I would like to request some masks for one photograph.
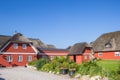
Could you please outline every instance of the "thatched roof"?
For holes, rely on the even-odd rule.
[[[74,55],[83,54],[85,48],[87,47],[91,47],[88,43],[84,42],[80,43],[77,43],[72,46],[69,50],[69,55]]]
[[[18,43],[22,42],[27,43],[31,43],[32,41],[25,37],[20,33],[17,33],[13,35],[10,40],[12,42],[20,42]]]
[[[2,47],[11,37],[11,36],[0,35],[0,47]]]
[[[53,45],[49,45],[51,44],[47,45],[48,47],[48,48],[52,49],[56,49],[57,48]]]
[[[4,46],[7,42],[11,41],[9,42],[18,42],[21,43],[19,42],[28,43],[32,43],[34,47],[39,48],[55,48],[55,46],[53,45],[48,45],[42,42],[41,40],[32,38],[28,38],[24,37],[21,33],[17,33],[12,36],[10,36],[0,35],[0,47],[1,49],[3,45]]]
[[[40,40],[38,39],[28,38],[32,41],[33,45],[34,46],[37,48],[38,47],[47,47],[47,45]]]
[[[115,31],[117,32],[112,32],[103,34],[94,41],[92,45],[93,49],[95,52],[102,51],[111,51],[120,50],[120,31]]]

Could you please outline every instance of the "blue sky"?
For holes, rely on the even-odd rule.
[[[22,33],[24,36],[34,38],[38,38],[47,44],[54,44],[56,47],[61,48],[66,48],[69,46],[79,42],[92,42],[102,34],[104,33],[116,31],[120,30],[120,0],[0,0],[0,34],[3,35],[12,35],[16,31]]]

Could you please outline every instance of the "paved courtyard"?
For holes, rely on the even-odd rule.
[[[0,80],[76,80],[78,79],[73,79],[71,78],[67,75],[57,75],[49,73],[44,72],[40,72],[29,68],[21,67],[16,67],[12,68],[0,68]]]

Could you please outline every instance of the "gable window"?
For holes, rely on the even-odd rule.
[[[13,45],[14,49],[17,49],[18,48],[18,44],[14,43]]]
[[[111,48],[113,46],[109,43],[106,43],[105,46],[107,48]]]
[[[26,44],[22,44],[22,49],[26,49],[27,47],[27,45]]]
[[[24,56],[20,55],[18,57],[18,62],[22,62],[23,61],[23,57]]]
[[[120,52],[115,52],[115,56],[120,56]]]
[[[102,52],[98,52],[98,55],[99,57],[102,56]]]
[[[28,62],[32,61],[32,56],[27,56],[27,60]]]
[[[7,56],[7,62],[12,62],[12,55],[8,55],[10,56]]]

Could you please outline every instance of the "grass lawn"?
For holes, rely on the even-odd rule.
[[[120,65],[120,60],[101,60],[97,62],[98,65],[105,69],[109,71],[113,70],[116,71],[117,70],[119,65]]]

